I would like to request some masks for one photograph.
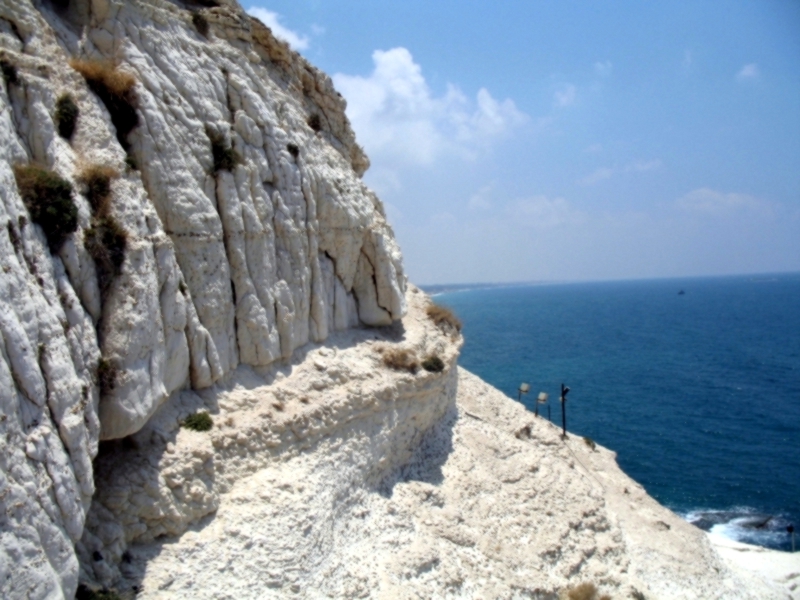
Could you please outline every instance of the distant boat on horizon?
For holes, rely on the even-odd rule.
[[[678,293],[678,295],[685,295],[685,292],[682,288]]]

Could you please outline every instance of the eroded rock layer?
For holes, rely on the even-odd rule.
[[[379,201],[359,180],[368,164],[344,116],[344,102],[327,78],[230,1],[211,8],[163,0],[16,0],[0,3],[0,243],[0,441],[0,593],[3,597],[72,595],[77,585],[78,565],[73,547],[81,536],[94,489],[92,462],[100,441],[123,438],[139,431],[173,392],[203,389],[230,376],[240,366],[263,367],[290,357],[297,348],[358,324],[388,325],[405,314],[405,283],[400,254]],[[38,165],[72,185],[78,227],[54,246],[17,184],[14,166]],[[125,253],[118,269],[109,271],[89,240],[118,240]],[[65,138],[58,104],[68,95],[79,110],[74,133]],[[104,169],[111,187],[100,208],[85,173]]]

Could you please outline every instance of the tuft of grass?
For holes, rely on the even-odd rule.
[[[209,28],[209,24],[205,16],[198,12],[192,13],[192,22],[196,30],[204,37],[208,37]]]
[[[125,163],[128,170],[133,171],[138,170],[138,165],[136,161],[135,157],[130,154],[128,154],[125,159]]]
[[[604,600],[608,598],[608,596],[604,596],[600,598],[597,597],[598,592],[597,587],[592,582],[584,582],[567,590],[565,595],[562,591],[561,597],[567,600]]]
[[[416,355],[413,350],[402,348],[388,348],[383,350],[382,357],[384,364],[389,367],[396,370],[404,370],[412,373],[416,373],[419,367],[419,362]]]
[[[195,431],[203,432],[211,429],[213,425],[213,421],[210,415],[206,412],[199,412],[188,416],[181,424],[185,428]]]
[[[631,597],[635,600],[646,600],[646,597],[643,593],[638,590],[634,588],[631,592]]]
[[[590,447],[591,451],[596,449],[596,444],[594,440],[592,438],[584,436],[583,438],[582,438],[585,444]]]
[[[78,210],[72,198],[72,185],[53,171],[32,165],[14,167],[14,173],[19,191],[33,221],[42,227],[47,239],[51,252],[57,253],[63,245],[68,235],[76,231],[78,224]]]
[[[287,144],[287,150],[296,160],[299,155],[299,148],[296,144],[292,143],[288,143],[290,144]]]
[[[104,397],[108,395],[115,389],[118,372],[117,366],[111,361],[103,357],[101,357],[98,362],[97,367],[97,380],[100,390],[101,397]]]
[[[75,595],[75,600],[122,600],[122,596],[118,592],[104,588],[100,590],[93,590],[85,585],[80,583]]]
[[[322,128],[321,119],[319,115],[315,113],[310,115],[307,121],[307,123],[311,129],[315,131],[315,132],[319,132]]]
[[[91,227],[84,232],[84,246],[95,262],[101,295],[104,300],[107,295],[114,278],[121,274],[127,246],[128,234],[112,217],[106,216],[93,220]]]
[[[92,212],[95,217],[102,217],[108,215],[111,193],[111,180],[119,176],[117,171],[111,167],[97,164],[93,164],[83,169],[77,179],[86,186],[86,190],[85,194],[92,208]]]
[[[65,139],[70,140],[75,130],[79,113],[79,109],[73,97],[69,94],[62,94],[56,102],[56,109],[54,117],[59,135]]]
[[[440,372],[444,370],[445,364],[440,357],[435,355],[431,355],[426,358],[422,361],[421,365],[426,371],[433,372]]]
[[[431,304],[426,308],[426,313],[431,320],[441,329],[446,332],[453,333],[461,332],[462,324],[459,318],[454,314],[452,310],[446,307],[435,304]]]
[[[241,160],[238,154],[232,148],[227,146],[223,137],[209,130],[207,133],[211,143],[215,174],[222,170],[232,171]]]
[[[136,100],[134,88],[137,81],[133,75],[119,70],[111,63],[106,61],[78,60],[70,60],[70,66],[82,75],[90,88],[104,103],[117,130],[117,138],[124,149],[128,150],[130,146],[127,140],[128,135],[139,122],[138,115],[135,108]]]
[[[3,77],[5,81],[8,85],[14,84],[15,85],[19,83],[18,71],[16,66],[12,64],[6,59],[2,59],[0,62],[0,69],[2,72]]]

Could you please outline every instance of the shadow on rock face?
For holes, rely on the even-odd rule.
[[[391,498],[396,484],[417,481],[430,484],[436,486],[441,484],[444,479],[442,468],[453,449],[453,428],[458,416],[458,409],[453,404],[439,422],[426,432],[418,448],[409,463],[399,468],[377,486],[377,491],[386,498]]]

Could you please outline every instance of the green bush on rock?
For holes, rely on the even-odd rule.
[[[182,423],[182,426],[193,431],[203,432],[211,429],[213,425],[213,421],[210,415],[206,412],[199,412],[188,416]]]
[[[51,252],[55,253],[60,250],[68,235],[76,231],[78,224],[78,210],[72,198],[73,189],[71,183],[50,170],[32,165],[14,166],[14,173],[19,191],[33,221],[42,228],[46,236]]]
[[[65,139],[70,140],[75,130],[79,113],[79,109],[73,98],[70,94],[64,94],[58,98],[56,105],[56,109],[54,117],[59,135]]]
[[[445,365],[441,358],[435,355],[431,355],[422,361],[421,365],[426,371],[433,372],[439,372],[444,371]]]

